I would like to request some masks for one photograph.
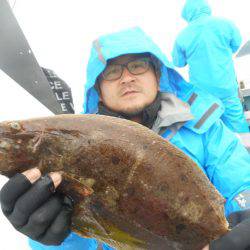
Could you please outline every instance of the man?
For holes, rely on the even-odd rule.
[[[182,16],[189,24],[177,37],[172,54],[174,66],[183,67],[188,64],[190,81],[193,84],[221,99],[225,107],[225,111],[221,118],[223,121],[232,131],[242,133],[249,132],[249,130],[238,93],[238,85],[232,58],[232,54],[237,51],[241,43],[241,36],[238,30],[233,23],[227,20],[211,16],[211,9],[206,0],[187,0],[182,12]]]
[[[250,244],[250,240],[248,236],[250,232],[249,212],[250,202],[250,156],[233,133],[221,122],[220,117],[224,110],[220,105],[220,101],[212,96],[205,94],[197,88],[186,82],[173,68],[163,53],[141,29],[134,28],[101,37],[95,41],[92,49],[87,71],[87,81],[85,88],[84,113],[95,113],[119,117],[141,123],[161,135],[179,148],[194,160],[205,173],[214,185],[226,199],[225,208],[226,215],[232,220],[232,226],[240,224],[224,237],[212,243],[211,250],[224,249],[243,249]],[[67,199],[59,197],[57,193],[51,194],[52,179],[56,188],[62,179],[57,172],[40,179],[41,174],[37,168],[11,178],[1,191],[1,201],[3,211],[12,224],[21,232],[32,238],[31,245],[33,250],[61,250],[112,249],[105,244],[101,245],[94,239],[84,239],[71,232],[67,238],[72,207],[71,202]],[[26,201],[35,196],[38,204],[36,209],[30,209],[30,204]],[[20,218],[20,209],[27,220]]]

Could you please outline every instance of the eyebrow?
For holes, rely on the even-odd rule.
[[[124,63],[114,62],[116,61],[115,60],[119,60],[120,59],[115,59],[115,58],[110,61],[108,61],[107,66],[110,65],[119,65],[128,63],[137,59],[145,58],[149,58],[147,56],[137,55],[131,55],[131,58],[125,62]],[[111,61],[113,60],[114,60],[115,61]]]

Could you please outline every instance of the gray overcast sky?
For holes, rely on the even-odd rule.
[[[20,25],[23,30],[36,57],[41,66],[47,67],[52,69],[72,87],[75,105],[77,113],[81,111],[83,92],[83,85],[85,81],[85,68],[92,40],[102,34],[133,26],[139,25],[149,33],[165,52],[169,56],[175,38],[181,29],[185,26],[185,22],[181,19],[180,15],[184,0],[156,0],[152,1],[140,0],[136,1],[132,0],[121,1],[113,0],[93,0],[89,1],[77,0],[17,0],[14,8],[14,12]],[[50,115],[51,113],[20,87],[0,71],[1,88],[0,109],[0,120],[29,118],[32,117]],[[245,43],[250,37],[250,31],[249,0],[210,0],[214,15],[225,17],[234,21],[240,29]],[[1,250],[7,250],[26,249],[25,238],[14,232],[0,213],[0,235],[5,237],[1,237]],[[236,64],[239,78],[242,79],[250,78],[249,68],[250,62],[248,57],[237,60]],[[4,183],[5,179],[0,178],[0,186]],[[11,6],[15,2],[11,0]],[[182,71],[186,76],[186,71]]]

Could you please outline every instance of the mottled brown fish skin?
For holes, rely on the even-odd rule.
[[[98,238],[119,249],[200,249],[210,241],[228,232],[227,222],[224,216],[223,199],[212,185],[204,174],[194,162],[178,149],[150,130],[136,123],[118,118],[96,115],[60,115],[49,117],[18,121],[9,121],[0,123],[0,173],[9,177],[30,168],[37,167],[44,173],[52,171],[63,171],[64,181],[60,187],[60,191],[73,197],[76,202],[76,206],[72,222],[72,229],[82,235]]]

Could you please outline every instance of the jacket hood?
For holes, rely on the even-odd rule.
[[[174,67],[168,60],[157,45],[153,42],[151,38],[144,33],[139,27],[133,28],[102,36],[93,42],[93,44],[87,68],[87,81],[84,88],[85,97],[84,95],[83,113],[96,113],[98,110],[99,95],[94,87],[97,78],[104,69],[107,63],[107,60],[126,54],[145,53],[149,53],[156,57],[161,63],[161,68],[160,91],[173,93],[181,98],[181,93],[185,93],[188,94],[192,90],[192,85],[188,84],[174,69]]]
[[[182,17],[188,22],[190,22],[200,17],[211,15],[212,12],[210,7],[207,1],[205,0],[186,0],[186,2],[183,8],[182,13]]]

